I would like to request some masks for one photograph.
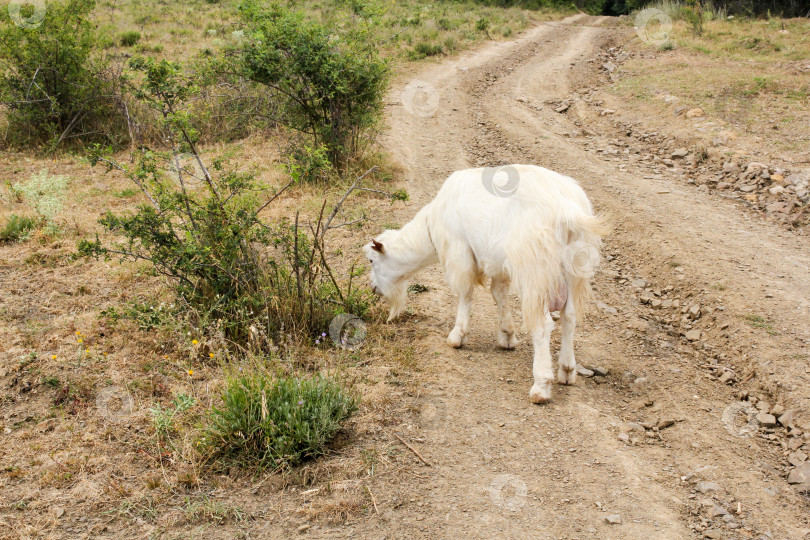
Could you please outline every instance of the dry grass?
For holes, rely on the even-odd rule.
[[[103,211],[125,212],[145,200],[120,173],[90,168],[85,159],[67,153],[45,158],[4,150],[0,154],[0,225],[12,214],[26,215],[32,212],[8,187],[45,168],[69,178],[68,196],[61,212],[53,218],[60,230],[50,236],[39,232],[25,242],[0,244],[0,274],[5,290],[0,300],[0,372],[4,446],[0,458],[0,488],[5,493],[0,508],[0,536],[53,537],[111,534],[136,537],[169,535],[226,523],[234,535],[250,529],[251,516],[293,507],[307,521],[341,522],[373,511],[369,485],[376,474],[395,467],[402,448],[385,436],[383,427],[410,415],[404,398],[421,368],[414,338],[378,322],[386,315],[381,307],[373,309],[365,346],[353,352],[326,347],[303,349],[278,360],[282,370],[319,371],[349,380],[363,397],[361,407],[325,458],[297,469],[287,476],[254,477],[236,469],[223,476],[207,474],[196,447],[198,427],[222,388],[224,355],[209,359],[210,344],[197,343],[181,321],[171,320],[147,332],[134,321],[113,321],[101,311],[137,302],[172,303],[168,286],[145,265],[75,259],[76,241],[102,232],[96,221]],[[143,35],[138,44],[123,50],[186,60],[206,48],[216,48],[234,38],[235,2],[99,2],[95,18],[115,36],[134,29]],[[406,60],[417,43],[438,44],[446,55],[490,38],[502,39],[528,26],[534,18],[556,17],[560,14],[502,10],[464,3],[425,5],[412,0],[392,4],[385,33],[398,36],[387,43],[389,54]],[[288,142],[281,133],[263,133],[232,144],[211,144],[202,149],[204,158],[225,155],[270,187],[286,184],[283,150]],[[387,222],[392,202],[368,192],[355,197],[345,211],[347,220],[366,213],[370,222],[336,230],[330,240],[339,273],[364,260],[358,248]],[[344,181],[328,186],[302,185],[290,190],[267,212],[266,219],[302,213],[302,220],[315,218],[325,198],[330,205],[346,190]],[[193,396],[196,404],[175,421],[170,437],[157,438],[150,409],[169,406],[178,394]],[[390,192],[396,184],[397,168],[381,155],[369,155],[357,170],[371,163],[386,163],[370,185]],[[285,496],[320,487],[309,499],[288,503]],[[116,392],[107,414],[99,403],[111,388]],[[486,32],[474,29],[482,17],[490,21]],[[419,24],[405,20],[419,13]],[[122,152],[117,159],[127,163],[128,155]],[[314,12],[315,1],[303,4]]]
[[[672,118],[674,107],[700,107],[714,120],[719,120],[722,126],[738,135],[755,139],[767,134],[775,151],[786,154],[791,159],[798,159],[810,144],[810,134],[805,127],[810,124],[810,23],[806,20],[723,20],[706,22],[703,36],[696,36],[683,21],[676,21],[671,34],[674,50],[657,49],[635,40],[632,48],[639,54],[623,65],[620,81],[615,86],[615,93],[661,118]],[[666,100],[667,95],[679,98],[674,105]]]

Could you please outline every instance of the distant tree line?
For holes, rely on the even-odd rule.
[[[628,14],[633,11],[655,3],[655,0],[509,0],[478,0],[480,4],[502,7],[511,7],[515,6],[530,9],[537,9],[545,7],[561,8],[573,7],[592,14],[613,15]],[[713,7],[724,8],[729,15],[746,16],[756,16],[767,15],[789,17],[805,17],[810,16],[810,3],[806,0],[712,0]]]
[[[810,4],[805,0],[713,0],[709,2],[716,8],[723,8],[729,15],[756,16],[767,15],[787,17],[805,17],[810,16]],[[594,13],[593,7],[601,8],[599,12],[605,15],[622,15],[655,3],[655,0],[577,0],[573,2],[581,9]]]

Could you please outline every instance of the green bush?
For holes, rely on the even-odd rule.
[[[6,223],[0,230],[0,242],[5,242],[18,241],[27,239],[31,232],[37,228],[37,221],[30,217],[14,215],[11,215],[9,219]]]
[[[84,140],[114,140],[126,133],[125,124],[113,121],[119,114],[116,106],[114,77],[111,73],[112,59],[98,54],[100,35],[90,17],[95,5],[95,0],[64,0],[47,3],[47,14],[35,24],[23,24],[5,8],[0,10],[0,101],[6,106],[9,125],[7,142],[17,145],[38,144],[45,143],[54,146],[78,132]]]
[[[279,121],[312,138],[313,147],[326,146],[331,164],[342,171],[360,150],[363,135],[377,124],[381,117],[389,76],[389,67],[370,37],[368,18],[345,34],[337,34],[297,13],[288,12],[277,6],[263,7],[251,0],[241,5],[241,12],[248,28],[246,40],[241,47],[241,69],[247,79],[266,85],[283,105]]]
[[[332,379],[319,377],[311,378],[275,378],[263,372],[256,371],[229,377],[226,381],[222,396],[222,405],[212,408],[204,439],[211,458],[252,468],[265,469],[284,468],[323,454],[327,445],[341,428],[341,424],[357,409],[358,400]]]
[[[130,47],[136,45],[140,41],[141,37],[140,32],[136,31],[126,31],[119,36],[119,41],[122,46],[126,47]]]
[[[108,167],[122,170],[148,199],[133,213],[119,215],[109,212],[99,220],[106,230],[124,239],[112,245],[103,245],[100,240],[79,242],[80,255],[113,257],[150,262],[156,272],[174,280],[179,301],[178,308],[206,333],[219,334],[240,346],[253,345],[262,348],[288,337],[310,339],[326,330],[333,316],[346,310],[361,317],[368,306],[368,292],[351,288],[358,271],[352,270],[345,292],[327,264],[323,236],[329,223],[325,219],[310,232],[295,219],[265,225],[257,216],[275,197],[263,204],[259,197],[262,191],[252,175],[229,169],[223,161],[215,160],[210,170],[196,150],[197,134],[192,128],[186,102],[197,90],[178,65],[164,60],[133,58],[130,65],[143,74],[133,92],[151,108],[159,110],[163,120],[162,140],[169,141],[172,149],[164,153],[143,149],[135,153],[136,167],[129,169],[106,157],[101,148],[90,156],[93,164],[103,161]]]

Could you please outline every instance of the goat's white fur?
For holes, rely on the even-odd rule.
[[[515,348],[516,340],[508,299],[510,284],[514,284],[520,296],[524,322],[532,333],[534,349],[532,402],[541,403],[550,400],[553,375],[550,350],[550,335],[554,325],[549,312],[560,310],[562,338],[557,381],[572,385],[576,377],[573,339],[577,313],[581,311],[590,291],[590,283],[602,238],[610,230],[604,216],[594,216],[590,202],[581,187],[573,179],[540,167],[514,164],[510,170],[518,179],[517,190],[509,196],[498,196],[488,191],[483,180],[486,169],[473,169],[456,172],[447,179],[434,200],[420,210],[412,220],[399,230],[387,230],[363,248],[372,265],[371,276],[372,288],[390,303],[389,322],[404,310],[407,297],[408,278],[420,269],[438,262],[443,265],[450,289],[460,297],[455,326],[447,339],[451,346],[460,347],[466,342],[470,331],[470,313],[473,287],[491,277],[491,291],[498,307],[499,320],[498,343],[502,348]]]

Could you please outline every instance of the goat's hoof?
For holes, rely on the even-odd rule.
[[[508,350],[514,350],[519,343],[514,333],[509,333],[501,331],[498,335],[497,341],[500,348]]]
[[[577,371],[573,368],[559,367],[557,377],[559,384],[570,385],[574,385],[576,381]]]
[[[549,402],[551,398],[551,380],[547,380],[540,383],[535,383],[531,388],[529,396],[532,403],[537,404],[544,404]]]
[[[467,340],[465,335],[463,335],[461,331],[455,328],[449,335],[447,341],[448,345],[454,348],[460,348],[465,344]]]

